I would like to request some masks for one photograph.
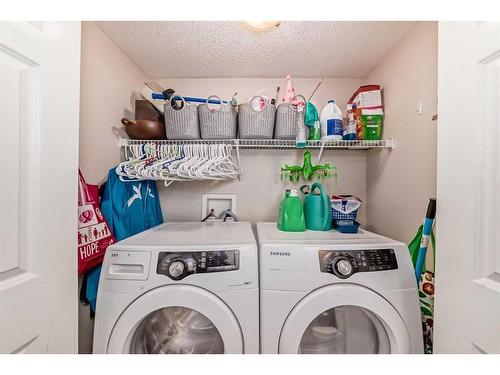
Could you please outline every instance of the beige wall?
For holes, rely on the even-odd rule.
[[[287,188],[298,188],[305,183],[301,180],[297,185],[280,179],[280,167],[285,164],[302,164],[302,151],[241,150],[241,164],[244,173],[241,186],[238,181],[222,182],[202,182],[198,183],[184,182],[177,182],[166,188],[159,184],[160,197],[165,219],[169,221],[199,221],[201,216],[202,193],[224,193],[237,194],[237,213],[240,220],[247,221],[254,223],[258,221],[277,221],[279,202]],[[321,161],[336,164],[340,172],[337,180],[332,179],[322,182],[330,194],[352,193],[357,195],[364,200],[366,198],[365,163],[366,155],[361,151],[325,151]],[[361,209],[359,218],[361,222],[365,223],[365,210]],[[312,151],[314,164],[317,158],[317,151]]]
[[[79,157],[80,167],[88,183],[99,183],[106,177],[108,170],[119,161],[119,154],[117,148],[117,137],[115,133],[121,128],[120,118],[133,115],[134,101],[138,96],[137,91],[141,89],[146,77],[101,30],[92,22],[82,22],[81,92],[80,111],[80,142]]]
[[[277,220],[279,202],[286,188],[301,186],[302,182],[294,185],[280,179],[280,167],[285,164],[302,164],[303,151],[283,151],[242,150],[241,161],[244,173],[242,185],[237,182],[177,182],[167,188],[160,185],[160,196],[165,219],[170,221],[198,221],[201,217],[202,193],[231,193],[237,195],[237,212],[240,219],[252,222]],[[174,88],[180,95],[205,97],[214,93],[225,99],[229,99],[237,91],[239,101],[256,94],[260,89],[264,89],[268,96],[274,97],[277,85],[284,91],[286,80],[282,78],[237,78],[233,79],[156,79],[165,88]],[[331,163],[337,165],[339,173],[338,180],[327,180],[324,185],[330,193],[349,193],[356,194],[365,200],[366,194],[365,171],[365,153],[361,151],[328,151],[323,152],[321,163]],[[320,111],[329,98],[335,99],[343,109],[350,96],[362,83],[362,79],[326,79],[312,98]],[[318,83],[320,78],[294,78],[293,83],[297,94],[303,94],[307,99]],[[365,222],[365,208],[360,211],[360,221]],[[313,163],[317,162],[317,152],[313,151]]]
[[[436,195],[436,132],[437,122],[430,120],[437,111],[437,22],[422,22],[366,77],[366,83],[381,84],[384,88],[385,118],[384,138],[395,138],[396,146],[391,152],[369,151],[367,158],[367,196],[368,228],[374,231],[407,243],[412,239],[425,214],[429,198]],[[416,110],[419,99],[423,101],[424,116],[418,116]]]

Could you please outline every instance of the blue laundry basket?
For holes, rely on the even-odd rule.
[[[355,196],[347,195],[339,195],[332,198],[331,208],[332,216],[332,223],[335,224],[339,220],[349,220],[356,221],[359,207],[361,204],[361,200]],[[353,204],[359,206],[354,210],[349,211],[351,212],[345,212],[348,204]],[[334,208],[333,201],[337,202],[341,199],[341,205],[340,210]]]

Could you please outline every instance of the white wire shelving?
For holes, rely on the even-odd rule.
[[[133,145],[148,144],[166,145],[171,144],[176,144],[180,145],[185,144],[230,144],[239,149],[267,149],[272,150],[289,149],[296,149],[295,140],[263,139],[234,139],[214,140],[210,139],[188,140],[135,140],[119,138],[119,147],[124,147]],[[376,148],[385,148],[392,149],[394,146],[394,139],[387,139],[385,140],[357,140],[353,141],[343,140],[329,140],[307,141],[306,148],[313,149],[336,149],[359,150],[364,150]]]
[[[296,149],[295,140],[263,139],[225,139],[221,140],[213,139],[183,140],[136,140],[121,138],[119,140],[119,146],[121,150],[121,158],[123,162],[128,158],[127,153],[128,148],[132,146],[143,145],[152,145],[156,146],[167,145],[198,145],[221,144],[226,144],[234,146],[237,165],[240,167],[240,174],[237,179],[242,183],[242,173],[240,159],[240,151],[245,150],[296,150],[315,149],[319,150],[316,163],[320,162],[324,150],[357,150],[380,149],[390,149],[394,148],[394,139],[378,140],[357,140],[353,141],[341,140],[329,140],[307,141],[306,148]]]

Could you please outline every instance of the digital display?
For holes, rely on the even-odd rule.
[[[234,265],[236,264],[235,259],[235,253],[234,251],[228,252],[230,251],[216,251],[212,252],[207,252],[207,266],[210,267],[229,266]]]

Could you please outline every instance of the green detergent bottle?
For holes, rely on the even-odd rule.
[[[311,185],[310,190],[308,185],[304,185],[300,189],[305,196],[304,199],[304,207],[306,228],[309,230],[322,231],[328,231],[332,229],[332,215],[329,196],[322,184],[316,182]]]
[[[280,203],[279,216],[279,220],[277,226],[279,230],[292,232],[296,232],[305,231],[305,220],[303,206],[302,201],[298,195],[297,190],[294,189],[290,190],[286,190],[285,196]]]

